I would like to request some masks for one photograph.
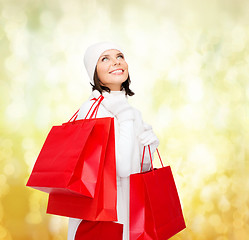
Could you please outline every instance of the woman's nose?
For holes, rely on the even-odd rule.
[[[113,61],[113,65],[119,65],[120,63],[118,59],[114,59]]]

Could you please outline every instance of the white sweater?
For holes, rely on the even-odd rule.
[[[108,117],[114,117],[115,137],[116,162],[117,178],[117,211],[118,221],[116,222],[123,224],[123,240],[129,240],[129,195],[130,185],[129,178],[130,174],[140,172],[143,148],[144,146],[140,143],[139,136],[141,134],[146,130],[151,129],[151,126],[143,122],[141,114],[137,109],[133,108],[135,116],[134,120],[123,121],[119,123],[114,115],[107,110],[101,103],[97,114],[97,118]],[[82,219],[69,218],[68,233],[68,240],[74,240],[76,231]],[[93,95],[91,95],[89,99],[82,105],[79,111],[77,119],[84,119],[86,115],[94,101],[92,101]],[[148,150],[145,153],[144,163],[143,167],[143,171],[149,170],[150,166],[150,160]],[[159,143],[158,139],[150,145],[152,154],[154,153]],[[125,91],[113,91],[109,93],[117,96],[121,94],[125,94]]]

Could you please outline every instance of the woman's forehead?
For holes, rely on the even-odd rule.
[[[108,56],[113,54],[117,54],[121,53],[119,50],[115,49],[110,49],[105,51],[100,55],[103,56]]]

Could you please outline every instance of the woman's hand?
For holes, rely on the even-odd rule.
[[[151,128],[151,130],[147,130],[145,131],[141,134],[139,136],[140,141],[143,146],[145,146],[153,144],[158,146],[159,145],[159,141],[158,139],[152,130]]]
[[[154,133],[151,126],[145,123],[144,124],[144,131],[138,135],[140,142],[143,146],[147,146],[149,145],[151,150],[152,156],[153,159],[153,154],[156,150],[159,144],[159,141],[157,137]],[[144,157],[143,167],[142,165],[142,171],[148,171],[151,167],[151,165],[149,153],[147,150]]]
[[[151,125],[148,124],[143,122],[143,130],[141,129],[142,130],[138,136],[139,139],[141,144],[144,146],[151,145],[156,145],[156,148],[159,144],[159,141],[157,137],[154,133],[152,129]]]

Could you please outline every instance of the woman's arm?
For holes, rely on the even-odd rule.
[[[117,175],[120,177],[128,177],[131,173],[132,165],[131,167],[131,162],[133,154],[134,144],[135,141],[134,136],[134,124],[133,120],[129,120],[119,123],[119,136],[116,142],[117,143],[116,148],[116,163]]]
[[[142,157],[144,146],[146,147],[145,152],[143,166],[142,170],[144,171],[148,171],[149,170],[151,166],[151,162],[149,154],[149,151],[147,146],[150,145],[151,152],[152,158],[153,160],[153,156],[155,151],[159,144],[159,141],[157,137],[153,131],[152,126],[148,124],[143,121],[141,113],[136,108],[135,110],[136,122],[135,126],[137,129],[137,135],[140,145],[140,162],[142,162]]]
[[[104,109],[113,115],[115,120],[115,140],[116,160],[116,164],[117,176],[122,177],[128,177],[131,173],[131,163],[134,146],[135,139],[134,126],[134,112],[131,106],[130,106],[124,93],[112,94],[105,92],[103,94],[104,98],[101,103],[104,107]],[[98,98],[100,94],[97,90],[93,91],[93,97]]]

